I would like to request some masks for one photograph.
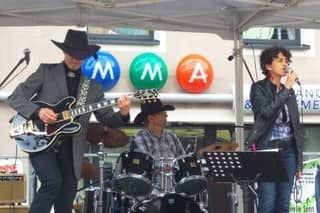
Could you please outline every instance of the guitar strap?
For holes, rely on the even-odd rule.
[[[90,80],[87,78],[86,77],[82,83],[80,90],[80,91],[76,105],[78,107],[83,106],[85,103],[87,98],[89,86],[90,86]]]

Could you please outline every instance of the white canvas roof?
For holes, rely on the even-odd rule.
[[[97,26],[118,27],[128,27],[159,30],[182,31],[203,32],[207,32],[219,34],[223,39],[233,39],[233,33],[236,31],[242,31],[254,26],[288,26],[298,28],[320,28],[320,22],[319,14],[320,4],[320,0],[22,0],[0,0],[0,26],[64,25],[84,26],[88,24]]]

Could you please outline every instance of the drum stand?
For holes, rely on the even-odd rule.
[[[104,183],[104,160],[105,156],[104,149],[104,145],[101,141],[99,144],[98,142],[99,149],[97,153],[89,154],[91,153],[85,153],[84,156],[87,157],[97,157],[99,160],[99,187],[100,189],[97,204],[97,213],[103,213],[103,201]]]
[[[104,149],[104,145],[101,141],[98,145],[99,147],[99,151],[97,152],[97,156],[99,159],[99,165],[100,187],[99,198],[97,204],[97,213],[103,213],[103,201],[104,183]]]

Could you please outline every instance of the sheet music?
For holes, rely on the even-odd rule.
[[[281,150],[278,148],[274,148],[272,149],[268,149],[256,150],[256,152],[278,152]]]

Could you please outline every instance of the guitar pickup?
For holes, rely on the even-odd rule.
[[[66,111],[61,112],[61,117],[62,117],[61,119],[59,114],[58,116],[58,120],[61,120],[59,119],[63,120],[67,120],[71,119],[72,115],[71,115],[70,111],[64,110]]]

